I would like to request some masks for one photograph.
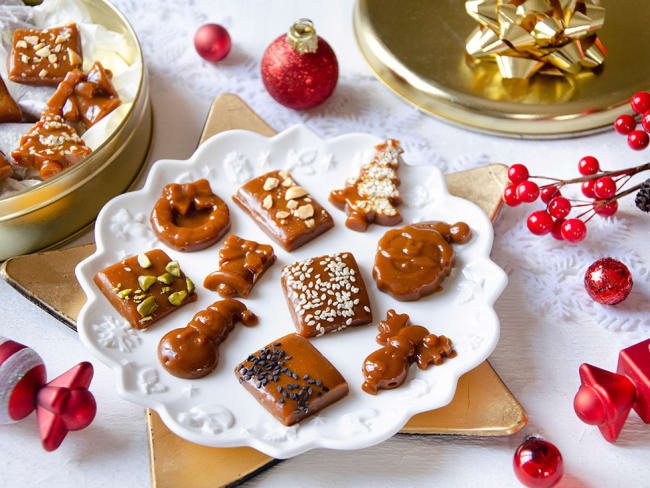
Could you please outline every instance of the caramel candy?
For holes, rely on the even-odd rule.
[[[450,274],[454,261],[454,251],[449,242],[466,243],[471,237],[471,231],[465,222],[459,222],[451,226],[443,222],[424,222],[389,231],[380,239],[373,269],[373,275],[380,290],[388,293],[399,301],[413,301],[439,290],[441,282]]]
[[[90,127],[114,110],[121,104],[119,97],[110,80],[112,76],[111,72],[104,69],[100,62],[95,62],[86,75],[78,70],[70,71],[59,85],[56,91],[47,104],[48,110],[61,116],[69,122],[76,122],[83,121],[86,127]]]
[[[297,184],[288,172],[283,170],[270,172],[251,180],[241,187],[233,197],[234,201],[252,217],[256,222],[267,234],[288,251],[294,250],[331,228],[334,224],[330,215],[323,207],[310,196],[306,189]]]
[[[164,251],[157,249],[127,258],[97,273],[94,278],[95,283],[117,311],[136,329],[143,329],[177,309],[197,299],[194,284],[180,269],[178,262],[172,261]]]
[[[13,176],[13,169],[5,155],[0,150],[0,181],[2,181],[9,177]]]
[[[250,356],[235,368],[235,373],[239,381],[255,398],[263,407],[285,425],[290,426],[319,411],[344,397],[349,391],[348,384],[336,368],[307,340],[296,334],[289,334],[268,345]]]
[[[219,346],[233,329],[237,321],[241,321],[248,326],[257,324],[257,317],[240,302],[231,298],[213,303],[207,308],[197,313],[185,328],[174,329],[163,336],[158,347],[158,356],[161,363],[168,372],[175,376],[188,379],[196,379],[207,375],[216,368],[219,358]]]
[[[81,39],[75,23],[63,26],[40,30],[36,29],[18,29],[14,31],[12,48],[8,60],[8,75],[10,80],[14,82],[38,85],[50,85],[55,86],[62,81],[69,71],[81,68],[82,62]]]
[[[0,78],[0,123],[13,122],[20,122],[22,119],[21,111],[18,105],[10,95],[2,78]]]
[[[322,335],[328,332],[341,330],[347,327],[366,324],[373,321],[367,291],[354,256],[347,252],[301,260],[282,269],[282,284],[297,331],[302,337],[312,337]]]
[[[202,179],[192,183],[180,184],[175,183],[164,186],[163,195],[156,203],[151,213],[150,220],[154,231],[161,241],[173,248],[180,251],[196,251],[206,248],[218,241],[230,228],[229,209],[223,200],[213,193],[207,180]]]
[[[235,235],[230,235],[224,243],[224,247],[219,252],[219,270],[211,273],[204,279],[204,287],[212,291],[216,291],[223,297],[232,297],[239,296],[246,298],[257,281],[268,268],[274,263],[276,258],[272,247],[252,241],[243,239]]]
[[[401,386],[405,381],[410,365],[415,361],[420,369],[425,370],[431,365],[439,365],[447,358],[455,357],[455,353],[451,340],[444,336],[438,336],[429,333],[427,329],[418,325],[411,325],[408,314],[398,314],[393,310],[389,310],[386,320],[380,322],[378,328],[377,342],[384,347],[373,352],[365,359],[362,370],[365,378],[362,389],[368,393],[375,394],[381,389],[392,389]]]
[[[330,192],[329,201],[338,208],[345,211],[347,215],[346,226],[353,230],[362,232],[366,230],[369,224],[374,222],[380,225],[389,226],[396,225],[402,221],[402,217],[396,208],[402,201],[398,188],[400,181],[397,175],[397,169],[399,165],[400,155],[403,151],[397,140],[389,139],[376,147],[376,153],[374,159],[369,163],[363,165],[357,178],[347,183],[345,188]]]
[[[41,118],[20,141],[20,147],[12,152],[12,157],[17,165],[38,170],[42,178],[46,179],[59,173],[64,169],[79,162],[92,152],[78,135],[73,127],[69,125],[59,116],[46,111],[42,114]]]

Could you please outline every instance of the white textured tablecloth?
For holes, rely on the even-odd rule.
[[[532,207],[506,208],[497,223],[493,257],[509,274],[511,281],[496,306],[502,325],[500,341],[490,362],[527,411],[530,424],[515,436],[498,438],[398,437],[364,451],[313,451],[277,465],[245,486],[387,487],[392,486],[519,486],[512,471],[512,453],[527,433],[540,433],[558,446],[564,457],[566,474],[559,487],[650,487],[650,430],[633,411],[616,445],[606,443],[597,430],[580,422],[573,412],[572,399],[579,385],[578,367],[583,361],[614,370],[619,349],[650,336],[650,219],[635,208],[632,197],[625,198],[616,219],[591,221],[587,241],[575,246],[529,235],[523,222]],[[595,155],[606,169],[622,168],[648,160],[650,152],[634,153],[614,131],[573,140],[523,141],[480,135],[450,126],[421,113],[398,98],[374,78],[357,49],[351,27],[351,1],[171,1],[114,0],[133,25],[143,45],[149,71],[156,120],[153,159],[189,157],[194,150],[211,100],[222,92],[238,93],[277,131],[303,122],[326,137],[359,130],[402,140],[407,151],[404,157],[429,161],[447,171],[466,169],[490,162],[525,162],[535,174],[571,177],[577,174],[577,161],[585,154]],[[85,351],[73,333],[23,298],[2,281],[0,285],[0,334],[33,347],[44,359],[51,378],[81,360],[92,359],[96,372],[92,387],[98,403],[97,418],[87,430],[69,435],[57,452],[42,451],[34,414],[18,424],[0,427],[0,486],[5,487],[145,487],[150,483],[143,409],[116,397],[111,371]],[[279,105],[265,92],[259,74],[260,59],[267,45],[300,16],[314,19],[318,32],[333,46],[340,62],[340,80],[334,95],[324,105],[308,112],[294,112]],[[608,255],[623,260],[632,271],[636,285],[627,301],[616,307],[603,307],[589,300],[581,284],[584,271],[595,259]],[[196,28],[206,22],[220,23],[230,31],[234,47],[227,58],[215,66],[204,62],[194,51],[192,40]]]

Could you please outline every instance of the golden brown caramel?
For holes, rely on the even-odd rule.
[[[0,123],[7,122],[20,122],[22,119],[21,110],[9,93],[3,80],[0,77]]]

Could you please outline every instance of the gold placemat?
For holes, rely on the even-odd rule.
[[[156,488],[174,488],[188,485],[194,488],[230,486],[240,483],[279,461],[250,448],[212,448],[191,443],[173,434],[163,423],[154,411],[147,409],[146,413],[152,485]],[[454,399],[447,407],[415,415],[401,431],[407,434],[442,434],[486,436],[508,435],[518,431],[528,422],[524,410],[500,379],[489,363],[486,361],[460,378]],[[76,331],[75,321],[86,297],[74,277],[75,265],[95,251],[94,243],[81,246],[12,258],[3,264],[1,274],[7,282],[32,302],[56,317],[69,327]],[[494,220],[501,206],[501,196],[507,181],[506,166],[494,164],[470,170],[451,174],[445,176],[450,193],[475,202]],[[214,134],[230,129],[248,129],[270,137],[276,133],[236,95],[224,94],[215,100],[207,118],[199,144]]]

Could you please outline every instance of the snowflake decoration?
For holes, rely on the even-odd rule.
[[[138,373],[137,378],[137,384],[140,391],[147,395],[166,392],[169,388],[160,382],[159,374],[157,370],[153,368],[145,368]]]
[[[124,353],[129,353],[135,348],[141,344],[142,340],[137,330],[133,328],[125,320],[119,320],[112,316],[102,316],[102,322],[96,324],[92,324],[92,328],[97,332],[97,342],[102,346],[108,348],[114,348]]]

